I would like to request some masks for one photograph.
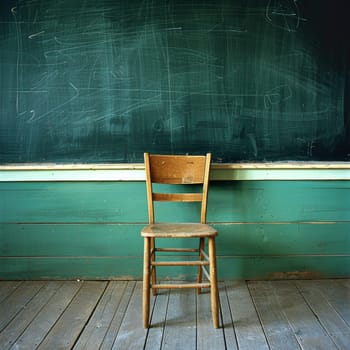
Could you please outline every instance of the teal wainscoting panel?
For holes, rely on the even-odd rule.
[[[147,220],[145,182],[85,182],[0,182],[0,279],[137,279],[141,278],[143,242],[139,232]],[[209,192],[208,221],[218,229],[217,247],[219,279],[228,278],[285,278],[350,277],[350,181],[293,181],[212,181]],[[182,209],[177,205],[166,205],[161,213],[168,220],[194,220],[199,211],[197,206],[187,205]],[[187,278],[195,272],[180,268],[175,271],[175,278]],[[159,275],[165,278],[170,277],[168,272],[162,270]],[[176,244],[180,246],[185,243],[180,239]]]
[[[142,279],[142,257],[123,258],[117,257],[76,257],[72,258],[66,257],[24,257],[10,258],[0,257],[0,275],[2,280],[61,279]],[[344,256],[279,256],[275,257],[263,256],[237,257],[224,257],[218,256],[218,274],[220,280],[227,279],[293,279],[300,278],[304,279],[315,278],[345,278],[350,276],[350,256]],[[194,269],[187,270],[179,268],[170,275],[169,271],[160,270],[159,277],[166,278],[186,279],[194,276]]]
[[[253,256],[301,256],[316,255],[320,256],[327,255],[350,255],[350,223],[341,222],[337,223],[321,224],[303,223],[273,224],[269,223],[259,224],[254,223],[246,224],[214,224],[220,234],[217,239],[217,251],[220,256],[232,256],[239,257],[244,256],[248,257]]]
[[[100,224],[92,223],[90,224],[0,224],[0,256],[53,257],[83,257],[87,256],[96,257],[103,257],[107,256],[118,257],[140,256],[143,251],[143,242],[140,235],[140,231],[143,225],[137,224]]]
[[[218,182],[211,183],[209,195],[208,221],[219,222],[290,222],[313,221],[317,222],[332,221],[350,221],[350,181],[240,181]]]
[[[0,256],[5,257],[44,257],[57,257],[106,256],[121,257],[140,256],[143,251],[143,242],[140,232],[143,224],[94,224],[0,224]],[[217,241],[217,254],[224,257],[259,256],[312,255],[339,255],[350,254],[350,223],[341,222],[326,224],[258,224],[254,223],[248,224],[212,224],[220,232]],[[188,244],[188,240],[173,240],[178,247]],[[192,240],[191,246],[196,246],[196,241]]]
[[[21,280],[44,279],[123,279],[140,279],[142,276],[142,261],[141,257],[135,257],[127,259],[118,257],[101,257],[87,256],[85,257],[28,257],[8,258],[0,257],[0,275],[2,280]]]
[[[345,278],[350,276],[350,256],[344,256],[283,256],[272,257],[266,256],[255,257],[239,258],[219,258],[218,260],[220,279],[299,279],[322,278]]]
[[[116,182],[38,182],[21,183],[0,183],[1,203],[1,211],[0,222],[46,223],[50,222],[65,223],[85,223],[128,222],[145,222],[147,218],[146,191],[144,182],[134,182],[130,183]]]

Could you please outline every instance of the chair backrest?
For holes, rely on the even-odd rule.
[[[206,216],[208,191],[209,175],[211,159],[211,155],[209,152],[204,156],[182,155],[158,155],[146,153],[144,155],[146,175],[147,196],[148,206],[149,222],[151,225],[155,221],[153,201],[183,202],[201,202],[201,214],[200,223],[206,223]],[[198,193],[162,193],[153,192],[152,183],[176,185],[192,185],[197,184],[202,185],[202,191]]]

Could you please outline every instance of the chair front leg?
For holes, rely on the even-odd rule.
[[[210,287],[211,295],[211,305],[213,324],[214,328],[218,328],[219,326],[219,320],[218,313],[219,315],[218,296],[217,278],[216,263],[216,255],[215,238],[213,237],[209,237],[208,245],[210,265],[210,279],[211,289]]]
[[[148,237],[144,237],[144,254],[143,277],[143,322],[144,328],[148,328],[149,326],[150,296],[150,251],[151,239]]]

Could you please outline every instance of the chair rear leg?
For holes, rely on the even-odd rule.
[[[204,250],[205,242],[205,238],[201,237],[199,240],[199,260],[202,261],[204,260],[204,256],[202,252]],[[197,282],[200,283],[202,282],[203,277],[202,266],[199,266],[198,269]],[[197,294],[199,294],[202,292],[202,288],[198,288],[197,290]]]
[[[151,263],[155,261],[156,260],[155,243],[155,238],[150,238],[150,247],[151,255],[150,260],[151,258]],[[156,268],[155,266],[151,266],[151,280],[152,286],[156,284]],[[157,289],[152,287],[152,293],[154,297],[157,293]]]

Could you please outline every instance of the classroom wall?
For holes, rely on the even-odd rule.
[[[350,187],[350,73],[347,1],[310,0],[288,1],[247,0],[225,1],[200,0],[104,1],[9,0],[0,2],[0,279],[68,279],[141,278],[143,249],[140,231],[147,220],[145,183],[139,174],[144,151],[166,153],[212,153],[214,166],[228,164],[226,168],[217,168],[210,185],[208,221],[220,231],[217,243],[219,278],[238,278],[349,277]],[[193,219],[198,209],[187,206],[182,210],[177,204],[162,211],[168,219]],[[291,161],[298,162],[297,168],[279,169]],[[320,169],[312,170],[313,162],[328,162]],[[188,277],[187,272],[178,268],[175,277]],[[57,171],[46,164],[68,167]],[[252,169],[243,169],[248,162],[256,162]],[[104,164],[101,172],[93,166]]]
[[[141,181],[62,181],[10,182],[0,182],[0,279],[140,279],[142,275],[142,262],[143,242],[140,236],[140,230],[147,220],[145,183]],[[217,241],[218,269],[219,279],[254,279],[350,277],[350,181],[336,181],[276,180],[268,181],[254,180],[250,181],[211,181],[209,194],[208,221],[220,232]],[[193,219],[197,209],[191,208],[180,209],[179,204],[174,207],[167,206],[161,211],[167,219]],[[176,277],[187,277],[189,273],[180,269],[175,272]],[[160,272],[165,278],[169,275],[165,272]]]

